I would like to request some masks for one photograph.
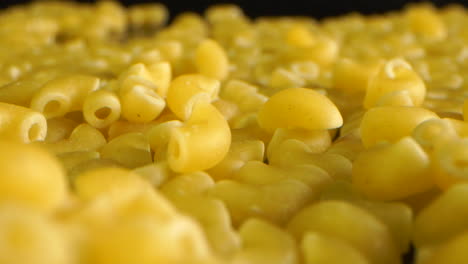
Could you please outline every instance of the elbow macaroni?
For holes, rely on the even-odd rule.
[[[169,12],[161,3],[124,6],[112,0],[92,4],[40,1],[0,11],[0,195],[0,263],[55,264],[155,264],[300,264],[317,263],[396,264],[410,256],[419,264],[467,263],[467,190],[468,130],[467,117],[467,12],[462,6],[452,5],[438,9],[428,4],[409,5],[401,12],[371,16],[353,14],[319,21],[305,17],[270,17],[251,19],[236,5],[216,5],[203,14],[183,13],[168,23]]]

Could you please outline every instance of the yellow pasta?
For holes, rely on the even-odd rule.
[[[343,120],[339,111],[333,103],[325,96],[311,89],[301,88],[293,88],[281,91],[275,94],[263,105],[258,114],[258,120],[260,127],[272,133],[277,128],[286,128],[290,129],[297,128],[301,128],[309,130],[318,130],[331,129],[339,127],[343,124]]]
[[[200,170],[208,169],[213,167],[221,161],[227,154],[231,141],[231,132],[227,122],[215,107],[208,103],[200,102],[194,106],[189,120],[181,127],[174,128],[171,134],[168,146],[168,161],[171,168],[177,172],[190,172]]]
[[[369,110],[364,114],[360,127],[360,132],[364,146],[369,147],[384,141],[392,143],[406,136],[410,135],[415,127],[426,120],[439,117],[434,113],[424,108],[396,106],[387,106],[383,107],[376,107]],[[406,118],[401,118],[403,116]]]
[[[389,96],[389,93],[393,93],[397,91],[407,91],[411,100],[412,105],[417,106],[421,106],[424,100],[426,92],[426,88],[424,82],[412,68],[412,67],[409,63],[402,59],[393,59],[382,65],[377,73],[369,80],[364,101],[364,107],[370,108],[376,105],[381,100],[390,100],[382,97]]]
[[[107,91],[103,90],[99,90],[88,95],[85,100],[83,104],[83,115],[85,120],[91,125],[97,128],[101,128],[106,127],[118,120],[120,117],[121,111],[121,107],[120,102],[118,98],[114,93]]]
[[[214,100],[218,97],[220,82],[214,79],[200,75],[183,75],[174,79],[171,83],[167,97],[167,104],[174,114],[183,120],[187,120],[191,116],[194,106],[197,102],[210,102]]]
[[[57,154],[62,153],[81,151],[92,151],[97,150],[106,144],[106,139],[100,131],[96,129],[85,123],[83,123],[75,128],[71,133],[68,139],[64,139],[57,142],[38,144],[44,146],[49,150]]]
[[[4,141],[0,141],[0,168],[2,172],[0,175],[0,198],[2,202],[14,202],[43,211],[50,212],[63,205],[67,199],[68,191],[66,178],[63,167],[56,158],[46,151],[35,146]]]
[[[460,184],[449,189],[438,197],[425,208],[421,212],[416,218],[414,225],[413,241],[416,246],[435,245],[445,242],[449,240],[467,229],[466,220],[466,212],[465,201],[468,199],[467,194],[468,185],[464,184]]]
[[[373,216],[361,209],[345,202],[339,201],[325,201],[309,206],[299,212],[288,224],[288,229],[295,237],[300,239],[310,231],[318,232],[338,238],[354,247],[371,263],[398,263],[398,256],[396,248],[387,228]],[[340,219],[340,222],[330,221],[330,219]],[[372,241],[379,241],[377,244]]]
[[[317,263],[336,264],[340,263],[361,264],[370,263],[363,255],[352,246],[341,240],[333,237],[314,232],[307,232],[301,243],[302,253],[304,257],[304,263],[309,264]]]
[[[126,133],[126,134],[116,137],[100,148],[101,157],[107,159],[115,161],[123,166],[131,169],[142,166],[148,164],[152,162],[152,158],[150,150],[150,145],[148,141],[144,135],[140,133]]]
[[[44,263],[57,264],[69,263],[73,261],[72,252],[62,231],[58,223],[26,207],[24,207],[14,204],[3,204],[0,207],[0,235],[2,242],[0,249],[2,253],[0,256],[0,263],[21,263],[42,264]]]
[[[215,41],[208,39],[201,42],[197,48],[195,55],[195,63],[199,72],[202,74],[215,79],[221,80],[226,78],[229,72],[229,62],[226,54],[222,47]]]
[[[352,175],[353,183],[362,193],[372,198],[383,200],[396,200],[423,192],[428,191],[434,185],[433,180],[430,176],[430,158],[412,137],[405,137],[391,145],[380,145],[362,152],[353,163],[353,171]]]
[[[243,249],[234,257],[233,263],[278,263],[291,264],[297,262],[296,247],[294,240],[289,234],[275,226],[261,219],[251,218],[242,225],[239,232],[242,240]]]
[[[62,116],[71,111],[81,110],[86,95],[98,89],[100,81],[98,78],[92,76],[80,75],[71,75],[69,76],[61,77],[52,80],[46,83],[34,96],[31,101],[31,108],[44,114],[46,118],[58,117]]]
[[[26,143],[37,141],[42,141],[46,138],[47,130],[47,122],[45,118],[41,113],[20,106],[0,102],[0,136],[2,139]]]
[[[467,263],[467,224],[468,91],[467,9],[458,4],[439,8],[428,3],[407,5],[401,11],[367,16],[356,13],[319,20],[308,17],[248,17],[241,8],[231,4],[213,5],[205,13],[183,12],[168,21],[170,15],[164,4],[154,3],[125,6],[114,0],[93,3],[42,1],[0,9],[0,264],[295,264],[397,264],[411,261],[418,264]]]
[[[120,195],[124,196],[128,196],[128,193],[143,191],[145,188],[149,188],[150,185],[137,175],[125,169],[113,168],[103,168],[101,169],[92,170],[79,175],[75,178],[74,183],[76,193],[80,199],[87,200],[95,199],[101,195],[105,195],[116,196]]]

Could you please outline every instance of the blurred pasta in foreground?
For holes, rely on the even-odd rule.
[[[319,21],[309,17],[247,17],[238,6],[226,5],[211,6],[204,14],[182,13],[168,25],[168,9],[156,3],[125,7],[115,1],[100,1],[94,4],[54,1],[41,1],[0,10],[0,264],[401,264],[404,255],[413,254],[415,264],[468,264],[468,99],[468,10],[454,4],[438,9],[428,4],[408,5],[401,11],[366,17],[357,13]]]

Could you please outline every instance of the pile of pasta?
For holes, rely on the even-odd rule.
[[[402,11],[366,17],[356,13],[320,21],[307,17],[274,17],[248,18],[238,6],[226,5],[211,6],[204,14],[182,13],[168,23],[168,10],[158,3],[125,7],[114,1],[101,1],[94,4],[43,1],[7,8],[0,13],[0,264],[336,264],[403,264],[402,256],[413,253],[416,264],[459,264],[468,262],[468,102],[468,13],[462,6],[453,5],[438,9],[428,4],[408,5]]]

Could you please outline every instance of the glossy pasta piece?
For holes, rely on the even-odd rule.
[[[415,220],[414,224],[413,241],[418,248],[427,245],[437,245],[445,242],[468,229],[467,221],[468,217],[468,211],[465,203],[468,201],[468,184],[457,184],[440,195],[419,213]]]
[[[457,132],[451,122],[445,119],[430,119],[421,123],[413,129],[412,136],[419,145],[429,152],[433,152],[440,144],[443,144],[447,141],[458,137]]]
[[[59,77],[48,82],[35,94],[31,101],[31,108],[35,110],[43,113],[46,118],[50,118],[63,116],[67,113],[73,111],[81,110],[86,95],[98,89],[100,82],[99,78],[87,75],[70,75],[68,76]]]
[[[411,100],[412,105],[417,106],[421,106],[425,98],[426,92],[426,87],[421,77],[414,71],[409,63],[402,59],[394,59],[385,63],[373,77],[369,81],[364,100],[364,108],[370,108],[375,106],[380,102],[381,105],[383,100],[391,100],[387,97],[396,95],[392,94],[399,91],[407,91]]]
[[[338,238],[356,249],[371,263],[400,263],[399,255],[395,244],[386,226],[372,215],[362,209],[342,201],[324,201],[308,206],[295,215],[288,225],[288,229],[298,240],[311,231],[320,233]],[[340,221],[333,221],[330,219],[340,219]]]
[[[301,88],[291,88],[279,92],[270,97],[268,101],[263,105],[258,114],[258,122],[261,128],[269,132],[273,133],[276,128],[285,128],[289,129],[300,128],[308,130],[323,130],[337,128],[343,125],[343,120],[339,111],[333,103],[325,96],[311,89]]]
[[[152,127],[145,133],[151,148],[154,153],[154,161],[164,161],[167,157],[168,144],[172,133],[174,129],[183,125],[183,123],[178,120],[170,120],[172,121],[167,121],[159,124]]]
[[[63,205],[67,198],[68,190],[64,169],[56,158],[48,152],[33,145],[27,145],[4,141],[0,141],[0,200],[3,202],[15,202],[41,211],[48,212],[52,211]]]
[[[265,264],[269,263],[276,264],[293,264],[298,262],[296,245],[292,236],[283,230],[261,219],[255,218],[251,218],[244,222],[239,231],[242,242],[242,248],[234,257],[233,263],[237,264],[246,263],[254,263]]]
[[[226,53],[222,47],[214,40],[206,39],[201,42],[198,46],[195,52],[195,64],[199,73],[214,79],[222,80],[226,78],[229,72],[229,61]]]
[[[392,144],[383,144],[367,150],[361,153],[353,163],[352,181],[356,188],[369,197],[374,199],[383,200],[397,200],[430,190],[435,184],[430,176],[430,158],[417,142],[410,137],[406,137]]]
[[[160,96],[152,89],[142,85],[134,85],[125,90],[120,92],[120,99],[122,111],[122,116],[127,120],[133,122],[142,123],[146,123],[150,122],[154,120],[161,114],[165,107],[166,103],[164,99]]]
[[[468,139],[464,138],[460,139],[456,138],[447,140],[437,146],[434,151],[432,163],[432,171],[434,178],[436,185],[444,190],[456,184],[468,181],[468,170],[465,165],[467,161],[468,153]]]
[[[42,141],[46,138],[47,130],[47,122],[44,116],[40,113],[24,107],[0,102],[0,137],[5,140],[15,141],[24,143],[28,143],[36,141]]]
[[[365,210],[372,214],[388,227],[396,244],[398,244],[400,252],[407,252],[410,247],[410,242],[412,238],[413,222],[413,211],[409,206],[401,202],[383,202],[367,199],[359,192],[356,189],[350,182],[340,180],[331,183],[326,186],[320,195],[320,200],[336,200],[348,202]]]
[[[176,78],[171,82],[167,96],[167,103],[172,112],[178,117],[183,120],[187,120],[191,116],[194,106],[197,102],[210,102],[216,99],[218,96],[220,84],[217,80],[197,74],[190,74],[188,75],[183,75]]]
[[[94,127],[99,128],[109,127],[108,126],[116,121],[120,118],[121,110],[121,106],[120,101],[117,95],[112,92],[104,90],[100,90],[89,94],[84,101],[83,106],[83,115],[86,122]]]
[[[231,141],[231,132],[227,122],[215,107],[210,104],[204,103],[199,103],[194,106],[192,114],[184,126],[175,128],[172,132],[168,147],[168,161],[171,169],[177,172],[190,172],[212,168],[221,161],[227,155]]]
[[[352,94],[365,92],[368,86],[369,81],[378,72],[381,62],[378,61],[374,62],[369,62],[361,63],[355,60],[345,58],[337,61],[333,69],[333,80],[334,88],[338,89],[345,92]]]
[[[392,143],[406,136],[411,135],[413,129],[421,123],[429,119],[438,118],[436,114],[431,111],[424,108],[414,107],[390,106],[383,107],[376,107],[369,110],[364,114],[360,127],[360,132],[362,140],[365,147],[370,147],[380,142],[384,142],[384,141]]]

